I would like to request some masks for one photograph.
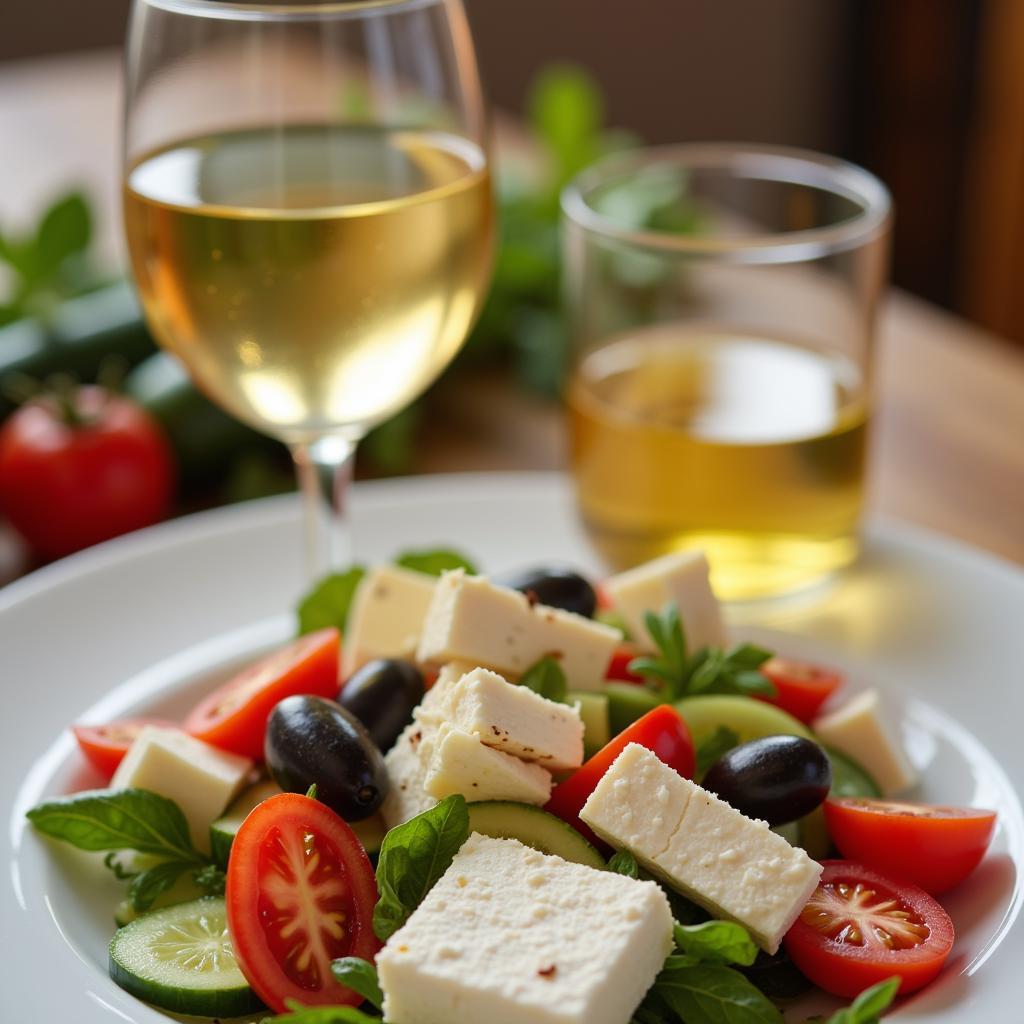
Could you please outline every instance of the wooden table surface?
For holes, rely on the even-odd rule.
[[[894,290],[886,305],[881,326],[878,400],[870,475],[871,512],[896,517],[942,532],[1024,564],[1024,351],[932,306]],[[120,258],[118,201],[119,63],[116,54],[107,52],[0,67],[0,225],[28,223],[41,204],[62,187],[81,182],[94,195],[100,211],[102,252],[113,261]],[[425,473],[458,470],[559,468],[565,464],[562,418],[558,407],[520,395],[499,375],[485,374],[451,387],[445,405],[450,414],[427,428],[415,470]]]

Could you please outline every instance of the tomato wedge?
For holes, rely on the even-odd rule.
[[[173,728],[178,728],[177,723],[162,719],[141,717],[121,720],[101,725],[74,725],[72,729],[81,751],[90,763],[108,779],[112,777],[123,758],[143,727],[150,725]]]
[[[670,705],[661,705],[648,712],[615,737],[564,781],[555,787],[545,809],[566,821],[601,849],[607,848],[579,817],[579,812],[605,773],[625,747],[631,743],[637,743],[652,751],[666,764],[687,778],[692,778],[695,768],[695,752],[689,729],[679,713]]]
[[[243,670],[199,703],[188,716],[183,727],[191,734],[218,748],[257,760],[263,760],[264,738],[269,715],[278,702],[289,696],[309,694],[334,699],[339,690],[340,633],[336,628],[330,627],[301,637]]]
[[[844,678],[840,672],[820,665],[793,659],[774,657],[762,665],[760,670],[775,687],[777,692],[774,696],[755,694],[758,699],[776,705],[804,723],[809,723],[818,715],[823,704],[843,684]]]
[[[995,811],[853,797],[826,800],[825,815],[830,835],[844,857],[862,862],[912,882],[933,894],[942,893],[962,882],[982,860],[994,833],[997,815]]]
[[[639,684],[644,682],[643,678],[637,674],[629,670],[629,663],[641,654],[640,648],[629,642],[623,642],[615,651],[605,673],[606,679]]]
[[[246,817],[233,842],[227,870],[226,897],[228,924],[235,955],[249,983],[262,1000],[276,1012],[286,1012],[289,999],[304,1005],[359,1005],[363,997],[336,982],[331,972],[331,961],[341,956],[356,956],[372,961],[380,946],[371,925],[378,894],[373,869],[363,847],[347,823],[318,800],[288,792],[265,800]]]
[[[939,973],[952,947],[955,935],[950,917],[933,898],[917,886],[898,881],[856,862],[826,859],[819,886],[784,939],[785,949],[798,968],[816,985],[836,995],[851,998],[872,985],[894,976],[900,977],[900,994],[907,994],[923,987]]]

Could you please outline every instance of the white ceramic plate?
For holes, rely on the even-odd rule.
[[[0,591],[0,675],[4,697],[0,773],[0,807],[8,820],[7,881],[0,881],[4,968],[0,985],[0,1021],[89,1024],[158,1022],[167,1018],[119,990],[106,976],[106,954],[119,884],[62,844],[48,844],[24,826],[24,811],[44,796],[94,782],[64,728],[71,721],[107,719],[135,712],[179,713],[200,690],[246,657],[288,636],[292,625],[287,613],[302,588],[299,510],[288,497],[197,515],[116,541],[54,565]],[[871,530],[864,560],[837,583],[794,600],[733,610],[736,633],[766,642],[782,651],[839,664],[855,686],[882,685],[903,715],[905,741],[923,776],[923,799],[994,807],[1001,816],[991,855],[969,881],[945,900],[959,935],[951,961],[941,980],[901,1007],[898,1019],[948,1023],[1019,1020],[1024,928],[1015,923],[1023,901],[1024,821],[1014,787],[1024,780],[1024,573],[985,555],[907,528],[884,525]],[[576,524],[567,482],[553,475],[471,475],[362,485],[354,503],[361,558],[382,561],[402,548],[447,543],[462,548],[492,572],[553,560],[591,567],[595,560]],[[818,1009],[809,1003],[793,1019]]]

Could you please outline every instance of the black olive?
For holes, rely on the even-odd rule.
[[[317,786],[317,798],[348,821],[357,821],[368,817],[378,810],[388,792],[388,776],[382,755],[362,724],[348,711],[333,701],[310,695],[299,695],[280,700],[271,713],[266,731],[264,749],[266,764],[274,780],[284,791],[305,793],[313,783]]]
[[[701,784],[747,816],[762,819],[774,826],[802,818],[825,800],[832,782],[831,766],[825,751],[815,742],[797,736],[779,735],[754,740],[736,747],[717,760],[705,774]]]
[[[550,607],[562,609],[589,618],[594,616],[597,606],[597,597],[593,586],[582,576],[567,568],[555,566],[548,566],[507,574],[494,580],[501,585],[522,592],[536,602]]]
[[[396,659],[377,659],[364,665],[351,676],[344,685],[337,702],[358,718],[381,750],[386,751],[392,747],[403,729],[412,719],[412,713],[425,694],[423,675],[409,662]]]

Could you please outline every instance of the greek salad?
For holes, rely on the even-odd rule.
[[[137,998],[174,1014],[311,1024],[778,1024],[795,998],[815,985],[848,1002],[828,1024],[866,1024],[940,974],[955,938],[940,898],[978,867],[997,827],[995,812],[913,802],[914,772],[880,692],[845,694],[842,674],[730,639],[701,553],[679,552],[596,583],[564,567],[546,567],[491,579],[454,551],[420,551],[369,570],[355,568],[322,581],[298,608],[299,636],[208,694],[183,721],[136,719],[73,727],[81,752],[109,785],[48,800],[27,813],[37,832],[88,851],[127,885],[109,949],[110,977]]]

